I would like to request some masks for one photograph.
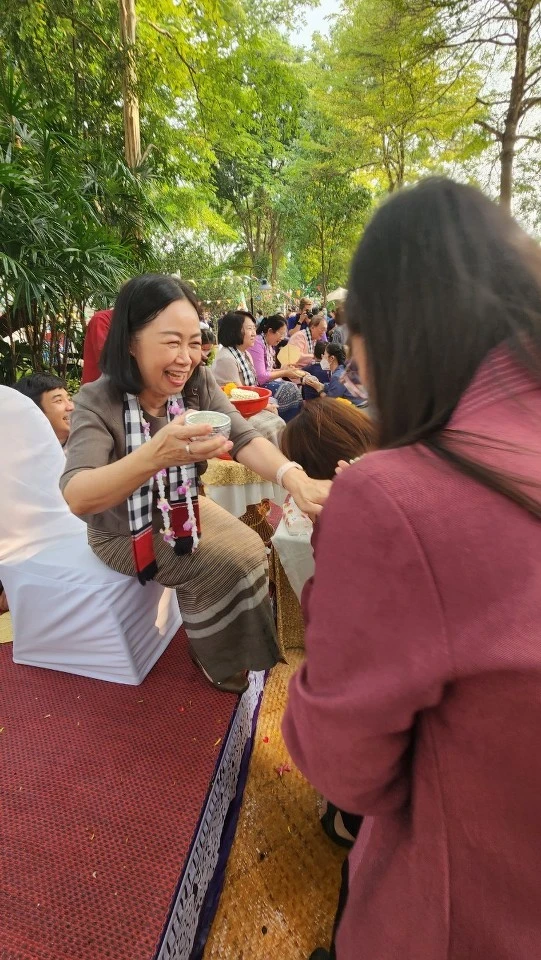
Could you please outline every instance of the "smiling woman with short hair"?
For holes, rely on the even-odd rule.
[[[250,351],[256,341],[256,327],[253,315],[246,310],[229,311],[218,321],[218,341],[221,346],[213,363],[212,371],[218,383],[222,386],[231,383],[250,388],[258,385],[257,373]],[[251,425],[263,436],[277,446],[285,425],[283,420],[278,416],[274,399],[269,399],[269,408],[261,411],[251,418]]]
[[[310,511],[317,512],[328,492],[327,486],[311,480],[247,423],[220,390],[209,369],[201,365],[201,334],[197,302],[189,288],[172,276],[148,274],[130,280],[119,292],[101,362],[104,376],[82,388],[76,400],[62,489],[72,511],[87,520],[89,544],[99,558],[118,572],[176,588],[193,659],[217,689],[240,693],[247,687],[246,670],[271,668],[279,658],[267,582],[267,559],[260,537],[207,498],[198,499],[198,477],[207,459],[231,451],[232,456],[267,479],[278,479]],[[211,434],[210,425],[188,426],[183,422],[185,409],[215,410],[231,418],[231,440]]]

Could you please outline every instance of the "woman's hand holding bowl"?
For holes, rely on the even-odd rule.
[[[161,469],[195,463],[223,455],[232,449],[233,443],[220,434],[214,434],[212,426],[204,423],[186,425],[184,416],[177,416],[174,420],[158,431],[146,446],[147,451],[151,454],[154,472]]]

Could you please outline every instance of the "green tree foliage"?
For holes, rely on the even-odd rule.
[[[237,108],[245,140],[227,137],[216,144],[216,162],[214,172],[218,203],[224,215],[239,224],[242,241],[248,255],[251,272],[260,277],[268,277],[276,284],[280,260],[284,253],[285,231],[284,213],[281,199],[287,187],[289,171],[295,153],[307,93],[291,61],[291,50],[275,31],[269,31],[265,41],[258,41],[254,48],[236,51],[237,85],[243,94]]]
[[[459,68],[476,60],[478,74],[483,80],[477,102],[485,113],[476,120],[496,149],[499,172],[499,197],[502,204],[509,209],[512,201],[516,167],[525,174],[518,187],[522,195],[531,196],[531,187],[539,181],[538,157],[541,140],[541,0],[426,0],[411,0],[412,15],[418,16],[420,5],[424,15],[433,16],[435,10],[438,30],[426,39],[429,57],[439,57],[444,51]],[[532,178],[532,165],[536,172]]]
[[[2,364],[5,380],[12,381],[15,376],[19,353],[37,369],[53,364],[65,374],[70,357],[69,343],[87,303],[113,296],[119,284],[130,272],[138,251],[122,235],[128,234],[134,221],[147,222],[153,212],[140,186],[118,159],[105,155],[103,169],[96,169],[89,161],[82,141],[50,128],[40,105],[36,106],[23,82],[16,82],[13,71],[9,70],[0,79],[0,290],[1,311],[0,334],[9,338],[8,347],[2,347]],[[21,329],[25,334],[25,347],[18,346]]]
[[[302,135],[298,143],[296,159],[290,171],[288,191],[283,203],[285,209],[290,248],[295,254],[295,260],[302,265],[302,273],[308,285],[317,291],[325,301],[330,287],[342,285],[346,277],[352,252],[359,238],[372,202],[371,192],[359,181],[358,176],[347,168],[334,128],[327,127],[318,115],[310,114],[306,119]]]
[[[294,50],[286,37],[299,13],[296,0],[135,0],[136,28],[130,35],[130,72],[121,35],[118,0],[3,0],[0,28],[0,335],[0,375],[5,380],[30,363],[67,370],[76,357],[61,345],[81,341],[85,310],[111,301],[123,277],[147,269],[172,271],[191,281],[213,315],[238,301],[274,310],[285,300],[284,290],[324,295],[329,287],[346,283],[349,260],[374,200],[429,172],[441,171],[483,179],[496,143],[507,178],[503,199],[512,191],[515,157],[521,172],[514,191],[531,218],[538,207],[538,123],[540,69],[540,0],[344,0],[328,40],[316,39],[312,51]],[[140,161],[124,163],[123,93],[128,72],[140,113]],[[272,294],[258,282],[264,277],[273,283]]]
[[[484,147],[484,138],[475,134],[473,122],[483,111],[477,101],[480,80],[475,66],[455,62],[437,51],[427,52],[427,39],[438,27],[437,17],[428,6],[413,9],[405,0],[345,0],[342,13],[336,22],[329,40],[320,43],[321,67],[313,80],[317,103],[330,122],[341,128],[343,151],[349,153],[352,166],[368,172],[370,181],[391,192],[421,175],[439,168],[450,158],[466,157]]]

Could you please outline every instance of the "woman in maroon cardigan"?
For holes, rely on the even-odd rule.
[[[333,949],[339,960],[532,960],[541,956],[541,757],[541,252],[502,211],[472,188],[434,179],[395,196],[375,215],[354,258],[349,285],[348,318],[352,349],[378,420],[379,447],[337,478],[315,534],[316,573],[304,596],[307,660],[292,682],[284,732],[292,757],[318,790],[342,809],[367,817],[349,859],[349,893]],[[333,569],[333,590],[328,590],[328,570]]]

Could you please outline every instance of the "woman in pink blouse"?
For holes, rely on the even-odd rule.
[[[364,234],[351,268],[347,309],[351,346],[374,413],[379,446],[337,478],[314,535],[315,576],[303,593],[307,658],[292,684],[283,733],[294,760],[318,790],[343,810],[366,817],[349,858],[349,890],[335,945],[337,960],[531,960],[541,957],[541,861],[539,732],[541,719],[541,251],[502,210],[472,188],[438,178],[399,193],[379,210]]]
[[[277,404],[279,415],[287,422],[299,412],[302,402],[302,397],[300,388],[290,380],[298,380],[301,372],[293,367],[275,369],[275,348],[287,335],[287,326],[284,316],[276,315],[268,318],[263,318],[259,324],[255,341],[248,349],[255,368],[258,384],[263,387],[270,389]]]

